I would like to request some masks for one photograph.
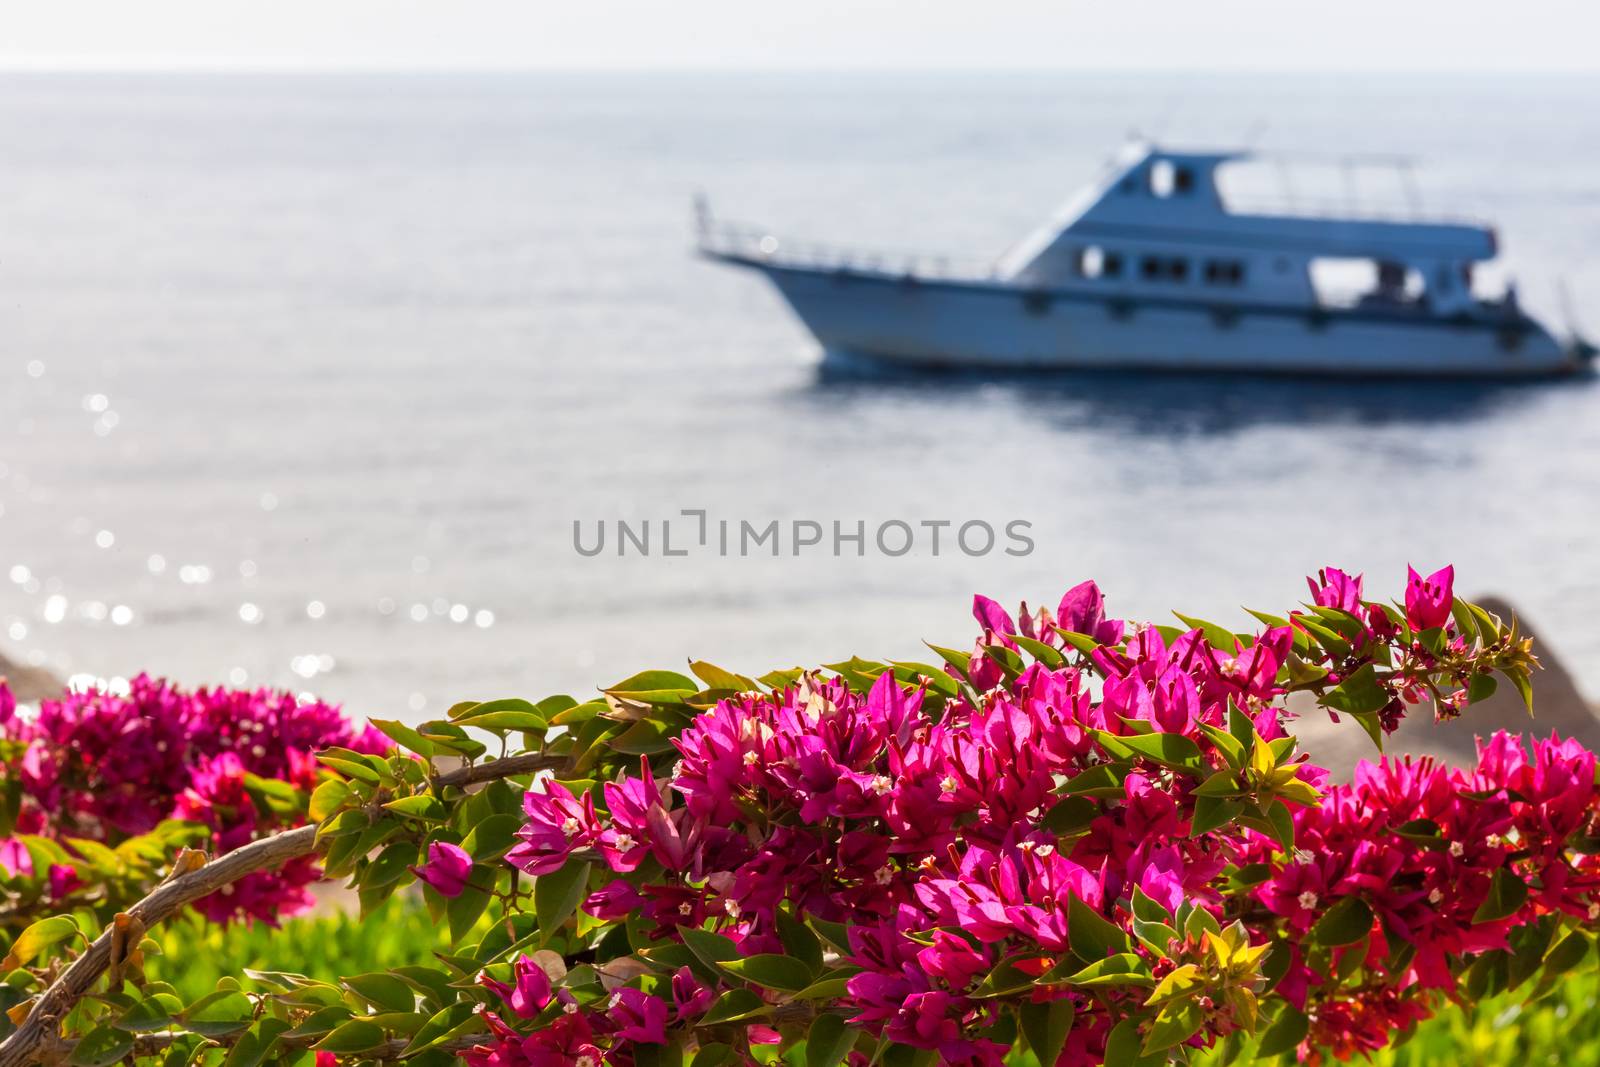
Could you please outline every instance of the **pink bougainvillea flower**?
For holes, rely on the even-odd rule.
[[[480,975],[479,982],[499,995],[504,1002],[521,1018],[534,1018],[553,1000],[554,992],[548,975],[534,958],[523,953],[513,965],[514,984],[508,984],[494,979],[486,974]]]
[[[49,896],[54,900],[61,900],[84,883],[73,866],[58,863],[50,866],[48,875]]]
[[[1408,566],[1408,581],[1405,593],[1405,608],[1407,621],[1414,630],[1426,630],[1445,626],[1451,619],[1454,571],[1453,566],[1447,566],[1424,578]]]
[[[562,784],[546,778],[524,793],[524,809],[529,821],[517,832],[521,840],[505,857],[514,866],[533,876],[548,874],[561,868],[574,851],[597,844],[601,832],[592,797],[586,794],[581,800]]]
[[[457,844],[439,841],[429,843],[426,863],[409,868],[418,878],[444,896],[450,898],[458,897],[467,886],[473,862],[471,856]]]
[[[1104,611],[1105,598],[1095,582],[1087,581],[1071,588],[1062,598],[1056,612],[1056,623],[1063,629],[1091,637],[1102,644],[1114,644],[1122,640],[1125,628],[1124,621],[1106,618]]]
[[[631,987],[621,987],[613,993],[609,1014],[610,1020],[617,1028],[617,1038],[647,1044],[666,1044],[666,1032],[669,1010],[666,1003],[660,998]]]
[[[1319,571],[1315,579],[1308,577],[1307,582],[1311,592],[1313,603],[1319,606],[1336,608],[1351,613],[1358,613],[1362,606],[1362,575],[1352,576],[1337,568],[1325,568]]]

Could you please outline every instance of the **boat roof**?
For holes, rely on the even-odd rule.
[[[1250,149],[1177,150],[1146,143],[1124,148],[1095,185],[1073,200],[1049,223],[1005,258],[1018,271],[1044,257],[1062,240],[1118,241],[1278,251],[1311,256],[1389,259],[1410,263],[1479,261],[1493,258],[1497,250],[1494,229],[1481,223],[1425,216],[1414,210],[1383,215],[1370,212],[1295,210],[1292,204],[1274,210],[1230,211],[1216,175],[1225,165],[1261,157]],[[1404,165],[1400,156],[1353,156],[1344,161],[1353,166]]]

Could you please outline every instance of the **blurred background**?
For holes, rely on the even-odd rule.
[[[1600,332],[1600,90],[1591,54],[1596,18],[1574,4],[1534,3],[1507,27],[1484,4],[1344,5],[1319,28],[1260,5],[1151,5],[1136,18],[1014,2],[990,5],[981,26],[953,7],[908,27],[892,5],[831,3],[756,14],[718,2],[552,15],[481,1],[447,16],[416,5],[286,5],[268,21],[171,0],[129,13],[83,0],[23,18],[0,52],[0,650],[63,677],[163,673],[184,682],[283,685],[342,701],[359,714],[419,718],[463,699],[587,691],[639,669],[703,657],[744,672],[864,655],[918,658],[917,638],[967,645],[971,592],[1050,606],[1070,584],[1097,578],[1116,612],[1155,619],[1171,608],[1245,626],[1241,605],[1283,611],[1323,563],[1366,572],[1373,594],[1398,594],[1406,566],[1458,565],[1461,593],[1508,596],[1591,694],[1600,693],[1600,387],[1593,378],[1515,385],[1112,376],[864,378],[823,373],[813,342],[763,281],[694,258],[690,206],[699,191],[726,213],[822,241],[995,256],[1046,218],[1134,133],[1179,145],[1414,154],[1427,203],[1494,219],[1525,305]],[[572,524],[671,518],[687,507],[736,521],[1027,520],[1032,555],[595,556],[574,552]]]

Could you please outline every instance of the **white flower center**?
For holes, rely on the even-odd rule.
[[[1458,841],[1452,841],[1449,846],[1448,850],[1450,855],[1458,858],[1464,856],[1464,847],[1462,843]]]
[[[1315,908],[1319,901],[1318,895],[1313,891],[1307,890],[1298,895],[1297,901],[1300,907],[1306,910],[1310,910]]]
[[[875,871],[875,880],[879,886],[885,886],[889,884],[893,881],[895,874],[894,868],[888,864]]]
[[[634,848],[636,844],[635,840],[629,834],[621,833],[616,836],[615,842],[615,846],[618,851],[628,851]]]
[[[1438,888],[1434,888],[1429,893],[1427,898],[1430,903],[1437,905],[1443,900],[1443,892]]]
[[[873,792],[880,796],[885,795],[892,791],[893,787],[892,781],[888,776],[880,775],[874,778],[869,786]]]
[[[741,907],[737,901],[730,898],[724,901],[724,910],[731,918],[738,919],[742,912]]]
[[[681,904],[678,909],[681,916],[687,917],[692,915],[694,909],[692,903],[686,901]]]
[[[576,817],[568,817],[563,823],[561,828],[564,835],[570,838],[574,836],[580,831],[581,827],[579,822]]]
[[[940,783],[941,791],[947,795],[956,791],[959,784],[954,776],[950,775],[945,777]]]
[[[743,761],[746,766],[755,766],[759,761],[759,757],[758,753],[752,750],[744,753]]]

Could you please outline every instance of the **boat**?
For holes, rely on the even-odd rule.
[[[1218,371],[1355,376],[1529,377],[1570,374],[1591,363],[1596,349],[1572,331],[1563,339],[1520,305],[1514,284],[1489,297],[1474,291],[1475,270],[1499,254],[1497,230],[1477,220],[1356,209],[1302,210],[1292,204],[1235,211],[1218,183],[1229,167],[1257,158],[1249,150],[1175,151],[1145,142],[1123,150],[1095,183],[1049,222],[997,259],[972,263],[938,255],[858,252],[787,240],[759,227],[719,222],[703,201],[698,202],[698,252],[709,259],[766,274],[832,360],[925,368],[1028,369],[1102,368],[1147,371]],[[1341,273],[1364,280],[1351,289],[1325,283]]]

